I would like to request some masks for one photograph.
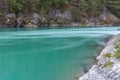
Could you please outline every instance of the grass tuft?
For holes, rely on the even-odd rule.
[[[109,57],[110,58],[112,54],[111,53],[107,53],[102,55],[105,57]]]
[[[120,59],[120,53],[116,53],[111,56],[117,59]]]
[[[104,67],[109,68],[111,68],[113,66],[113,62],[109,61],[105,63],[104,66]]]

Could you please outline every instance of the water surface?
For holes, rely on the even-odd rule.
[[[82,67],[81,66],[85,64],[90,64],[95,61],[91,58],[91,57],[97,54],[101,50],[100,46],[105,45],[104,41],[110,36],[113,35],[120,33],[117,31],[117,27],[105,28],[107,27],[104,27],[100,28],[74,28],[54,29],[5,29],[1,29],[0,32],[0,80],[75,80],[75,78],[78,74],[83,73]]]

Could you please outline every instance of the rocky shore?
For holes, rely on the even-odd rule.
[[[120,56],[117,54],[116,53],[117,49],[116,51],[115,45],[120,43],[119,40],[120,42],[120,34],[117,35],[112,37],[108,42],[106,46],[102,51],[98,57],[97,58],[98,61],[96,65],[93,65],[93,66],[86,74],[79,78],[79,80],[120,80],[120,73],[119,75],[120,71]]]
[[[71,10],[67,9],[63,12],[62,13],[59,9],[55,10],[53,9],[48,12],[48,14],[44,15],[41,14],[36,12],[28,13],[22,13],[22,12],[18,14],[18,16],[15,15],[15,13],[4,13],[2,17],[0,17],[0,28],[2,24],[2,27],[6,26],[9,27],[15,27],[20,28],[18,27],[23,28],[23,27],[32,28],[36,28],[46,26],[56,27],[57,26],[65,26],[63,27],[70,26],[96,26],[96,27],[99,26],[119,26],[120,24],[119,18],[112,13],[106,8],[105,7],[98,16],[97,18],[91,17],[85,17],[84,19],[80,19],[80,21],[74,21],[74,17]],[[77,16],[77,18],[80,18],[80,16]]]

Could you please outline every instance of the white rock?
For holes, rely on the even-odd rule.
[[[106,52],[114,53],[115,50],[114,45],[114,44],[118,42],[120,38],[120,35],[116,35],[118,36],[113,37],[108,43],[101,53],[97,58],[98,60],[98,64],[100,65],[100,64],[104,65],[105,62],[110,61],[114,63],[112,67],[110,68],[105,68],[103,67],[102,69],[102,66],[98,66],[99,65],[94,65],[89,71],[89,72],[84,75],[78,79],[81,80],[120,80],[120,60],[113,58],[107,58],[103,57],[103,54],[108,53]]]

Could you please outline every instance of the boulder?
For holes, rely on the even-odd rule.
[[[23,19],[24,18],[21,17],[17,18],[17,22],[18,26],[22,24],[23,24]]]
[[[31,24],[32,23],[37,25],[39,23],[40,19],[40,15],[36,13],[33,13],[31,20]]]
[[[14,13],[9,14],[5,15],[5,18],[8,19],[15,19],[16,17]]]
[[[28,23],[28,24],[24,26],[27,28],[37,28],[38,26],[34,24],[30,23]]]
[[[58,9],[59,10],[50,10],[49,13],[50,18],[57,19],[61,18],[64,19],[71,19],[72,15],[71,17],[71,12],[68,10],[66,10],[63,12]]]
[[[116,16],[109,11],[105,6],[102,12],[99,17],[100,20],[107,21],[114,21],[114,22],[118,20],[119,20]]]

